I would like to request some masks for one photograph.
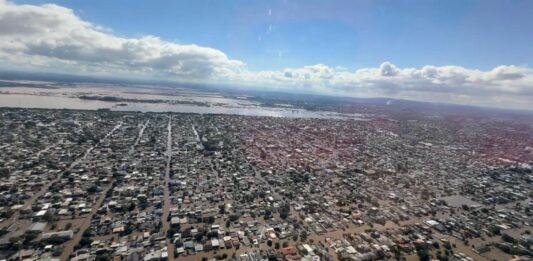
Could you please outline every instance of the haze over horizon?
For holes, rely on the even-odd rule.
[[[153,79],[227,85],[258,86],[276,90],[359,97],[384,97],[504,108],[529,109],[533,107],[533,70],[528,62],[533,60],[533,35],[526,32],[533,24],[533,1],[393,1],[271,1],[267,2],[227,1],[202,1],[156,4],[150,1],[10,1],[0,0],[0,68]]]

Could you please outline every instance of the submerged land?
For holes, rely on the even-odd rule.
[[[7,86],[2,88],[0,110],[0,260],[431,260],[528,260],[532,258],[533,118],[530,113],[385,100],[298,99],[293,96],[268,94],[256,96],[175,90],[123,89],[67,87],[49,84],[42,90],[34,86]],[[13,96],[25,101],[30,95],[46,105],[24,104],[13,106]],[[48,104],[50,98],[68,99],[62,104]],[[209,109],[201,114],[192,112],[199,108]]]

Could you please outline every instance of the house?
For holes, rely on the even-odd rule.
[[[47,224],[48,223],[40,222],[35,222],[37,223],[33,223],[28,229],[28,231],[35,231],[42,232],[46,226]]]
[[[42,240],[46,240],[51,238],[55,238],[68,239],[72,239],[74,234],[72,230],[67,230],[63,231],[46,233],[42,235]]]

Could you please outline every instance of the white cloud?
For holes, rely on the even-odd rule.
[[[130,38],[117,36],[112,31],[82,20],[70,9],[53,4],[39,5],[22,5],[0,0],[0,63],[12,65],[25,65],[91,73],[105,72],[109,74],[117,73],[140,76],[161,77],[183,81],[219,82],[250,85],[256,85],[340,95],[359,96],[381,96],[432,101],[533,109],[533,70],[522,66],[504,65],[485,71],[457,66],[437,66],[427,65],[420,68],[401,68],[389,62],[384,62],[377,67],[365,68],[354,71],[320,64],[274,71],[248,71],[243,62],[231,59],[223,52],[213,48],[172,43],[153,36]]]
[[[395,76],[397,75],[399,71],[397,67],[389,62],[385,62],[381,64],[380,69],[380,75],[383,76]]]
[[[533,109],[533,70],[527,67],[509,66],[499,66],[491,70],[485,71],[470,69],[458,66],[434,66],[428,65],[421,68],[400,68],[389,62],[384,62],[378,67],[361,69],[354,71],[334,68],[321,64],[299,68],[291,68],[280,71],[266,71],[234,75],[234,81],[247,82],[304,90],[312,90],[329,94],[370,97],[379,96],[440,102]]]
[[[70,9],[52,4],[38,6],[32,5],[19,5],[4,1],[0,1],[0,58],[15,62],[54,66],[75,65],[86,65],[103,70],[120,70],[174,76],[193,80],[210,77],[222,68],[242,66],[242,62],[230,59],[222,52],[212,48],[201,47],[196,45],[181,45],[165,41],[153,36],[147,36],[140,38],[130,38],[118,37],[103,29],[88,22],[82,20]]]

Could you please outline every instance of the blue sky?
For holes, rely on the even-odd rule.
[[[211,0],[180,1],[112,0],[0,0],[0,68],[62,72],[67,73],[170,80],[170,81],[243,86],[253,88],[267,88],[280,91],[318,93],[342,96],[369,97],[385,97],[533,110],[533,32],[533,0],[502,1],[488,0],[410,0],[368,1],[346,0],[332,1],[320,0],[237,0],[233,1]]]
[[[115,34],[127,37],[146,35],[155,35],[169,41],[187,44],[191,43],[215,48],[224,52],[231,58],[243,61],[253,70],[279,69],[320,63],[335,67],[339,66],[354,69],[378,65],[384,61],[390,61],[402,67],[418,67],[429,64],[438,65],[457,65],[480,69],[489,69],[502,64],[529,65],[533,59],[533,34],[530,30],[533,26],[533,1],[471,1],[467,0],[403,1],[328,1],[308,0],[252,1],[248,0],[234,1],[201,0],[189,1],[76,0],[60,1],[40,0],[36,1],[15,1],[19,3],[41,4],[52,2],[73,9],[82,19],[104,27],[111,28]]]

